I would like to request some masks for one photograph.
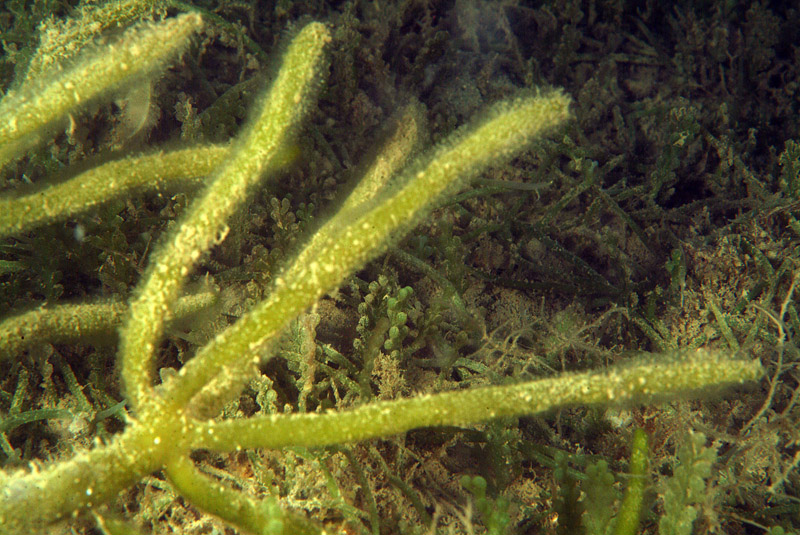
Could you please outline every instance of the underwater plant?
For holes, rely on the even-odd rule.
[[[169,322],[213,301],[215,295],[183,293],[187,282],[201,258],[229,235],[231,218],[241,211],[255,189],[291,159],[292,140],[325,80],[329,27],[313,21],[298,31],[285,50],[276,77],[254,104],[249,122],[232,143],[153,152],[103,164],[35,194],[2,200],[0,207],[0,237],[14,236],[130,193],[210,176],[176,223],[161,236],[135,292],[127,302],[50,305],[8,317],[0,325],[0,351],[7,360],[38,340],[71,340],[120,327],[118,366],[127,403],[133,413],[123,431],[87,450],[35,469],[0,472],[0,530],[9,533],[28,532],[96,508],[149,474],[161,469],[181,496],[200,508],[252,533],[315,533],[323,530],[297,513],[282,509],[275,498],[254,499],[202,473],[191,457],[192,452],[334,445],[405,432],[418,427],[468,424],[502,417],[539,413],[563,406],[649,402],[670,395],[759,379],[762,365],[706,350],[675,351],[595,371],[563,374],[552,378],[369,403],[351,409],[306,413],[285,413],[239,419],[217,419],[223,405],[236,397],[270,353],[269,349],[288,323],[419,224],[443,197],[452,195],[487,168],[507,160],[569,120],[570,98],[558,89],[527,92],[493,106],[482,119],[470,122],[410,163],[368,170],[335,214],[317,228],[274,279],[269,294],[226,329],[220,331],[175,373],[154,377],[159,348]],[[137,22],[105,42],[76,39],[69,24],[50,34],[29,63],[28,71],[0,100],[0,165],[10,166],[84,105],[154,75],[184,50],[191,37],[203,24],[203,16],[192,11],[156,22]],[[75,26],[95,33],[139,20],[146,10],[141,2],[121,1],[84,9]],[[398,129],[409,134],[417,126],[413,104]],[[381,167],[393,159],[388,147],[376,160]],[[59,58],[49,65],[38,57]]]

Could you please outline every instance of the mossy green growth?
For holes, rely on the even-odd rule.
[[[422,220],[442,196],[452,193],[489,166],[506,160],[569,119],[570,98],[558,90],[525,93],[495,106],[480,120],[463,127],[427,154],[420,156],[394,178],[380,179],[354,191],[358,195],[320,227],[276,278],[268,296],[206,345],[175,374],[156,386],[154,364],[167,322],[177,314],[178,298],[189,275],[203,255],[227,236],[229,219],[242,209],[252,188],[282,161],[295,129],[314,104],[315,89],[323,84],[330,31],[323,23],[310,23],[298,32],[286,50],[277,77],[256,104],[253,120],[210,174],[211,179],[156,248],[140,284],[126,309],[118,359],[125,391],[134,414],[123,431],[108,442],[38,469],[0,473],[0,530],[9,533],[31,532],[99,507],[147,475],[163,469],[176,491],[196,506],[250,533],[315,533],[323,530],[297,514],[280,509],[275,498],[256,500],[200,472],[190,456],[197,449],[232,451],[248,448],[333,445],[403,432],[417,427],[468,424],[500,417],[537,413],[569,405],[647,402],[669,395],[754,380],[762,375],[761,364],[704,351],[678,352],[600,371],[567,374],[542,380],[366,404],[352,410],[302,414],[278,414],[241,420],[212,420],[224,404],[237,396],[267,347],[292,320]],[[176,55],[190,34],[203,23],[200,14],[191,13],[128,31],[108,51],[131,60],[118,62],[113,76],[90,76],[98,50],[87,56],[75,55],[75,69],[50,68],[46,86],[23,84],[0,102],[4,127],[0,125],[0,156],[10,160],[85,99],[106,95],[112,86],[130,81],[124,74],[135,69],[135,78],[153,72],[166,60],[142,54],[154,31],[175,31],[176,42],[168,56]],[[22,212],[21,218],[33,226],[38,214]],[[86,92],[70,93],[85,84]],[[20,207],[12,199],[8,210]]]
[[[679,449],[672,477],[666,482],[663,494],[664,508],[664,515],[659,522],[659,533],[665,535],[688,535],[692,533],[692,527],[698,516],[699,508],[706,496],[707,479],[711,476],[712,467],[717,457],[717,447],[706,447],[706,436],[701,433],[690,433]]]
[[[625,476],[627,480],[624,496],[616,487],[617,478],[609,469],[608,463],[604,458],[588,465],[583,474],[571,472],[567,465],[567,456],[560,452],[556,454],[557,469],[556,477],[560,484],[559,492],[555,507],[559,514],[557,532],[562,533],[596,535],[633,535],[638,533],[639,521],[645,507],[645,491],[648,487],[649,437],[643,429],[637,428],[633,434],[629,467]]]

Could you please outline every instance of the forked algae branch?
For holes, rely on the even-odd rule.
[[[76,330],[111,330],[121,324],[118,363],[128,404],[133,413],[123,432],[89,450],[34,470],[9,471],[0,475],[0,532],[25,533],[94,509],[153,472],[163,470],[178,493],[199,508],[251,533],[319,533],[324,530],[295,512],[282,509],[275,498],[255,499],[200,472],[190,456],[195,450],[236,451],[246,448],[334,445],[404,432],[419,427],[469,424],[501,417],[540,413],[564,406],[651,402],[672,394],[692,392],[758,379],[763,372],[758,361],[737,360],[715,352],[695,350],[655,356],[621,366],[527,382],[370,403],[352,409],[303,414],[279,414],[239,420],[216,420],[221,407],[240,393],[262,359],[265,348],[278,337],[287,324],[421,222],[443,197],[454,193],[487,168],[511,158],[570,119],[570,98],[560,90],[528,91],[492,107],[482,120],[468,124],[393,175],[367,172],[368,184],[356,188],[337,213],[321,225],[275,278],[269,294],[228,328],[221,331],[176,373],[157,385],[155,365],[168,322],[185,313],[186,303],[180,299],[190,275],[206,252],[226,239],[231,218],[244,209],[253,189],[283,164],[299,125],[312,109],[327,72],[326,48],[331,40],[331,28],[314,21],[298,31],[283,54],[277,76],[253,105],[252,118],[231,146],[198,146],[178,152],[156,152],[102,165],[112,178],[91,197],[98,176],[94,169],[77,176],[69,187],[40,193],[53,201],[39,204],[25,197],[3,201],[2,211],[16,215],[0,222],[1,235],[15,235],[47,222],[65,218],[107,200],[143,188],[147,173],[180,183],[202,174],[211,176],[174,225],[161,236],[139,284],[128,303],[100,303],[113,309],[114,318],[97,318],[97,303],[54,305],[7,319],[0,325],[0,352],[10,358],[24,346],[14,336],[72,338],[56,327],[58,314],[74,315]],[[156,23],[137,24],[108,45],[91,44],[71,58],[68,67],[49,66],[44,77],[23,81],[0,102],[0,164],[18,157],[81,104],[157,71],[171,58],[176,57],[203,22],[199,13],[188,13]],[[96,71],[105,47],[116,60],[100,77]],[[406,133],[416,127],[413,107],[398,128]],[[206,293],[182,298],[207,302]],[[105,12],[88,10],[87,18]]]

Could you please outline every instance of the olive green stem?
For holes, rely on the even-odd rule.
[[[27,139],[89,101],[132,82],[152,75],[185,48],[192,34],[202,27],[202,18],[196,14],[185,14],[156,24],[141,23],[125,31],[117,42],[100,47],[89,47],[71,62],[74,66],[63,71],[51,68],[42,76],[11,91],[0,100],[0,167],[30,144]]]
[[[324,63],[323,47],[330,41],[329,31],[322,23],[310,23],[294,38],[283,58],[283,65],[271,88],[263,97],[254,122],[244,133],[229,157],[220,167],[204,192],[191,204],[181,222],[156,251],[131,307],[129,319],[121,333],[121,371],[127,394],[133,408],[139,408],[152,394],[153,376],[153,358],[164,331],[164,323],[186,277],[204,252],[224,239],[228,232],[227,221],[247,199],[253,187],[259,183],[269,169],[281,163],[284,148],[294,128],[310,109],[314,90],[319,84]]]
[[[614,535],[636,535],[639,531],[639,526],[644,500],[646,486],[648,478],[649,456],[649,438],[645,429],[637,428],[634,433],[631,450],[631,458],[629,466],[629,478],[626,490],[618,513],[615,520],[614,529]]]
[[[170,480],[182,496],[201,509],[225,520],[231,524],[254,534],[311,535],[322,535],[323,531],[307,520],[294,513],[282,509],[275,498],[269,497],[260,500],[249,497],[202,473],[187,456],[176,456],[166,463],[165,471]]]
[[[67,219],[116,198],[122,198],[144,191],[184,190],[193,183],[201,184],[200,178],[210,175],[229,153],[229,147],[222,145],[209,145],[166,152],[161,151],[108,162],[81,173],[66,181],[38,192],[16,198],[0,199],[0,237],[23,233],[41,225]]]
[[[349,411],[303,414],[281,414],[238,420],[212,421],[196,426],[191,447],[226,451],[250,448],[279,448],[291,445],[309,447],[356,441],[401,433],[417,427],[470,424],[501,417],[529,415],[569,406],[603,404],[644,403],[668,396],[754,380],[764,375],[759,361],[732,360],[706,351],[696,351],[689,354],[662,357],[659,361],[646,361],[630,365],[614,367],[607,370],[565,374],[555,377],[513,385],[478,388],[399,400],[373,403]]]
[[[128,311],[128,304],[115,299],[103,299],[89,302],[49,305],[43,306],[5,318],[0,324],[0,361],[19,356],[21,352],[31,347],[45,342],[62,344],[79,343],[113,344],[116,340],[116,329],[120,326]],[[213,305],[217,297],[215,293],[205,291],[180,298],[176,303],[172,316],[172,320],[181,320]]]

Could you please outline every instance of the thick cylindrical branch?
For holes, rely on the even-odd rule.
[[[615,520],[614,535],[634,535],[639,532],[639,523],[642,512],[648,476],[649,456],[649,438],[645,430],[640,428],[635,430],[631,450],[631,457],[628,472],[629,477],[624,496]]]
[[[166,2],[162,0],[113,0],[100,4],[83,3],[77,10],[76,16],[61,20],[51,18],[44,21],[40,26],[40,42],[27,68],[23,83],[30,82],[44,76],[47,70],[68,60],[96,39],[98,34],[114,28],[118,28],[137,20],[147,19],[159,9],[164,10]]]
[[[294,38],[283,57],[280,71],[268,92],[262,97],[254,119],[231,151],[230,157],[221,164],[208,186],[190,206],[174,232],[165,237],[153,257],[131,308],[130,317],[121,334],[122,376],[131,405],[136,409],[152,392],[152,359],[163,332],[163,325],[186,277],[202,254],[224,238],[228,230],[227,221],[245,201],[253,186],[259,182],[271,167],[283,163],[285,156],[281,151],[295,127],[312,106],[314,90],[322,80],[324,60],[323,48],[331,38],[324,24],[310,23]]]
[[[167,152],[159,152],[116,160],[97,166],[55,186],[49,187],[39,192],[11,199],[0,199],[0,238],[30,230],[40,225],[67,219],[113,199],[145,191],[185,188],[190,181],[199,182],[198,177],[209,176],[228,154],[228,145],[210,145]]]
[[[663,396],[752,381],[764,375],[759,361],[734,360],[702,350],[678,357],[666,356],[661,360],[611,368],[607,370],[565,374],[561,376],[513,385],[472,389],[371,404],[348,411],[305,414],[284,414],[208,423],[195,427],[191,447],[225,451],[249,448],[279,448],[287,446],[321,446],[362,440],[400,433],[419,427],[470,424],[500,417],[530,415],[568,406],[652,401]]]
[[[416,149],[425,127],[425,107],[418,101],[414,99],[399,112],[393,119],[396,125],[390,137],[385,140],[364,175],[339,209],[339,214],[345,214],[358,208],[381,192],[395,175],[407,162]]]
[[[22,147],[18,142],[71,113],[79,106],[101,95],[120,88],[133,80],[143,79],[160,69],[183,50],[189,41],[189,37],[202,26],[202,18],[196,14],[186,14],[154,24],[142,23],[126,31],[117,42],[103,46],[93,47],[76,57],[72,67],[61,70],[53,68],[40,80],[32,81],[6,95],[0,102],[0,166],[4,163]]]
[[[569,97],[557,90],[545,94],[520,98],[497,105],[484,121],[459,131],[430,155],[411,165],[411,169],[397,179],[396,185],[366,201],[363,210],[348,210],[335,216],[317,231],[317,235],[277,279],[271,295],[231,327],[222,333],[182,368],[177,379],[166,385],[170,396],[176,404],[184,403],[219,374],[238,360],[255,358],[260,347],[282,329],[287,322],[334,288],[353,271],[384,250],[392,239],[411,229],[443,193],[449,192],[490,165],[519,151],[531,141],[566,120],[569,115]]]
[[[43,306],[4,318],[0,323],[0,361],[17,356],[23,351],[37,344],[47,343],[83,343],[112,344],[116,342],[117,330],[128,311],[127,303],[116,300],[103,299],[89,302],[77,303],[66,303]],[[215,303],[217,296],[215,292],[202,292],[182,297],[177,301],[172,313],[172,319],[177,320],[187,317],[211,306]]]
[[[240,528],[254,534],[271,533],[286,535],[320,535],[324,532],[307,519],[282,509],[275,498],[271,496],[257,499],[235,490],[216,480],[200,472],[188,456],[176,456],[167,462],[165,469],[167,475],[180,494],[191,503],[202,510],[215,515]]]
[[[0,533],[31,533],[51,523],[78,513],[83,509],[92,507],[106,502],[143,477],[161,467],[168,451],[173,446],[170,442],[177,434],[176,429],[161,425],[161,421],[153,421],[151,429],[140,426],[128,428],[124,434],[109,445],[98,448],[52,465],[42,470],[28,473],[0,474]],[[174,418],[173,425],[179,421]]]

